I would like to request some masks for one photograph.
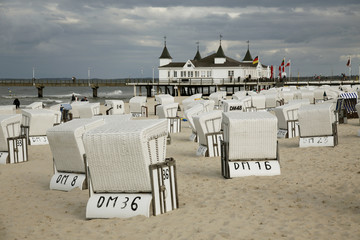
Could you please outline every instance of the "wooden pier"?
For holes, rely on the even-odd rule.
[[[97,90],[101,87],[133,87],[134,91],[134,96],[139,95],[145,95],[149,97],[161,93],[169,94],[175,96],[186,96],[198,93],[201,93],[205,96],[209,95],[213,92],[221,90],[226,92],[230,95],[237,91],[244,90],[248,91],[253,90],[260,91],[258,90],[267,89],[276,86],[278,87],[283,86],[310,86],[333,85],[351,85],[360,84],[359,80],[346,80],[327,78],[323,80],[315,80],[306,78],[302,78],[295,81],[278,81],[262,80],[240,81],[232,81],[228,79],[201,79],[182,81],[178,80],[165,82],[154,81],[151,79],[113,79],[109,80],[95,79],[77,79],[73,80],[41,79],[13,79],[9,80],[3,79],[0,80],[0,86],[25,86],[37,88],[39,98],[43,98],[43,91],[45,87],[90,87],[93,92],[93,97],[97,97]]]

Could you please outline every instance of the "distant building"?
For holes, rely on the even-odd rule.
[[[160,61],[159,72],[159,82],[170,82],[203,81],[217,83],[224,82],[222,81],[229,82],[238,81],[242,82],[246,79],[270,78],[270,68],[260,63],[253,64],[253,59],[248,48],[245,56],[242,61],[238,61],[226,56],[222,48],[220,39],[220,44],[217,52],[206,57],[202,58],[199,51],[199,46],[194,58],[185,62],[173,62],[169,52],[166,46],[166,40],[164,43],[164,47],[161,56],[159,57]]]

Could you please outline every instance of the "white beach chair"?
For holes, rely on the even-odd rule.
[[[16,106],[14,105],[1,105],[0,108],[0,115],[7,115],[16,114]]]
[[[314,92],[314,91],[307,89],[301,89],[300,88],[301,94],[302,99],[308,99],[310,103],[310,104],[314,104],[315,103]]]
[[[34,102],[30,104],[25,106],[24,108],[27,109],[42,109],[43,107],[43,103],[41,102]]]
[[[335,108],[334,104],[328,103],[322,103],[324,104],[308,105],[304,105],[300,107],[298,111],[300,139],[299,146],[302,147],[331,146],[336,146],[338,142],[337,127],[336,123]]]
[[[238,112],[229,112],[223,113],[223,127],[224,139],[221,156],[222,162],[222,175],[226,178],[255,175],[263,176],[278,175],[280,174],[279,158],[277,144],[277,118],[272,114],[268,112]]]
[[[178,103],[171,103],[169,104],[163,105],[159,105],[157,109],[158,115],[158,116],[160,119],[165,118],[168,120],[168,132],[171,133],[176,133],[181,132],[181,124],[180,117],[178,117]]]
[[[120,100],[105,100],[105,102],[104,106],[108,107],[107,108],[106,111],[106,115],[114,115],[125,114],[125,108],[124,101]]]
[[[84,133],[102,125],[106,122],[102,118],[92,119],[86,118],[84,119],[75,119],[51,128],[47,130],[47,135],[49,143],[53,156],[54,174],[50,181],[50,189],[57,190],[69,191],[74,188],[87,189],[86,174],[86,168],[84,162],[83,156],[85,153],[82,137]]]
[[[49,144],[46,136],[46,131],[50,128],[54,126],[59,115],[56,111],[45,109],[22,109],[22,122],[21,120],[22,128],[22,133],[27,137],[29,145],[40,145]]]
[[[359,118],[359,124],[360,122],[360,102],[356,104],[355,107],[356,110]]]
[[[81,106],[89,104],[89,102],[87,101],[75,101],[71,103],[71,109],[69,113],[71,114],[71,118],[80,118],[79,112],[78,110]]]
[[[274,112],[278,120],[278,129],[277,136],[280,138],[292,138],[298,136],[299,136],[298,109],[303,105],[310,104],[307,98],[303,100],[292,100],[287,104],[281,106],[275,107]]]
[[[218,92],[214,92],[209,95],[209,99],[214,101],[216,109],[217,108],[219,108],[221,104],[222,100],[226,100],[226,98],[227,92],[225,91],[216,91]]]
[[[192,134],[189,139],[191,140],[189,141],[197,141],[197,137],[196,130],[193,119],[193,117],[205,111],[203,105],[199,104],[189,109],[184,112],[184,115],[187,120],[192,131]]]
[[[256,94],[258,95],[252,95],[251,98],[252,103],[252,107],[256,108],[256,110],[265,110],[266,106],[266,98],[265,96],[261,94]]]
[[[200,104],[203,105],[205,113],[206,112],[213,111],[215,106],[215,102],[213,100],[209,100],[199,99],[201,100],[197,100],[190,102],[192,103],[188,103],[184,108],[183,106],[183,111],[185,111],[191,108],[196,105]]]
[[[265,108],[267,109],[271,109],[276,107],[277,105],[278,100],[279,100],[277,96],[277,94],[265,94]]]
[[[223,139],[223,135],[221,131],[222,111],[218,110],[216,110],[209,112],[205,112],[193,117],[194,125],[199,138],[199,147],[197,151],[197,156],[203,156],[210,157],[221,156],[221,145],[220,143]]]
[[[79,116],[79,118],[92,118],[92,117],[100,114],[100,103],[89,103],[87,104],[79,105],[77,109]]]
[[[185,112],[185,110],[186,106],[191,103],[198,100],[201,100],[202,96],[201,92],[200,94],[195,94],[190,96],[186,98],[182,101],[182,105]]]
[[[94,119],[102,119],[106,122],[104,123],[114,123],[124,121],[130,120],[132,119],[132,115],[130,114],[122,114],[118,115],[116,114],[114,115],[98,115],[91,118]]]
[[[158,94],[160,95],[155,95],[155,100],[154,111],[155,115],[159,115],[157,113],[157,108],[162,105],[165,105],[174,103],[174,97],[168,94]]]
[[[135,117],[148,117],[148,109],[146,105],[147,99],[145,96],[134,96],[136,97],[132,97],[129,101],[130,113]]]
[[[12,114],[10,115],[0,115],[0,164],[12,163],[16,163],[28,161],[28,154],[26,137],[21,135],[21,131],[20,127],[21,123],[21,114]]]
[[[86,218],[108,218],[117,217],[124,218],[139,215],[150,216],[150,204],[152,203],[152,214],[155,215],[170,211],[178,207],[175,168],[174,160],[166,159],[166,149],[167,123],[165,119],[152,119],[150,120],[141,120],[125,121],[121,123],[113,124],[106,124],[85,133],[83,137],[88,167],[89,192],[90,196],[87,205],[86,214]]]

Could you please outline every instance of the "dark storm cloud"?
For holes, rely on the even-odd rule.
[[[331,65],[336,73],[345,71],[344,63],[350,54],[354,63],[358,62],[360,49],[358,45],[360,38],[360,4],[356,1],[254,1],[132,1],[71,0],[61,1],[41,1],[9,0],[0,2],[0,77],[27,77],[35,65],[42,77],[73,76],[86,77],[88,67],[92,67],[95,77],[104,78],[129,77],[140,77],[140,69],[144,69],[144,75],[151,76],[153,66],[157,67],[164,40],[162,36],[167,35],[167,45],[174,61],[185,61],[194,57],[196,50],[196,42],[200,40],[200,50],[203,57],[217,50],[219,43],[219,35],[223,34],[223,47],[226,54],[241,61],[247,49],[246,41],[250,39],[250,48],[253,55],[259,55],[262,63],[269,65],[279,63],[283,57],[292,58],[295,67],[299,69],[302,75],[311,75],[319,71],[328,73]]]

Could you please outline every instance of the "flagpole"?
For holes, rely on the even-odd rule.
[[[350,61],[349,68],[349,80],[351,80],[351,57],[349,57],[349,63]]]

